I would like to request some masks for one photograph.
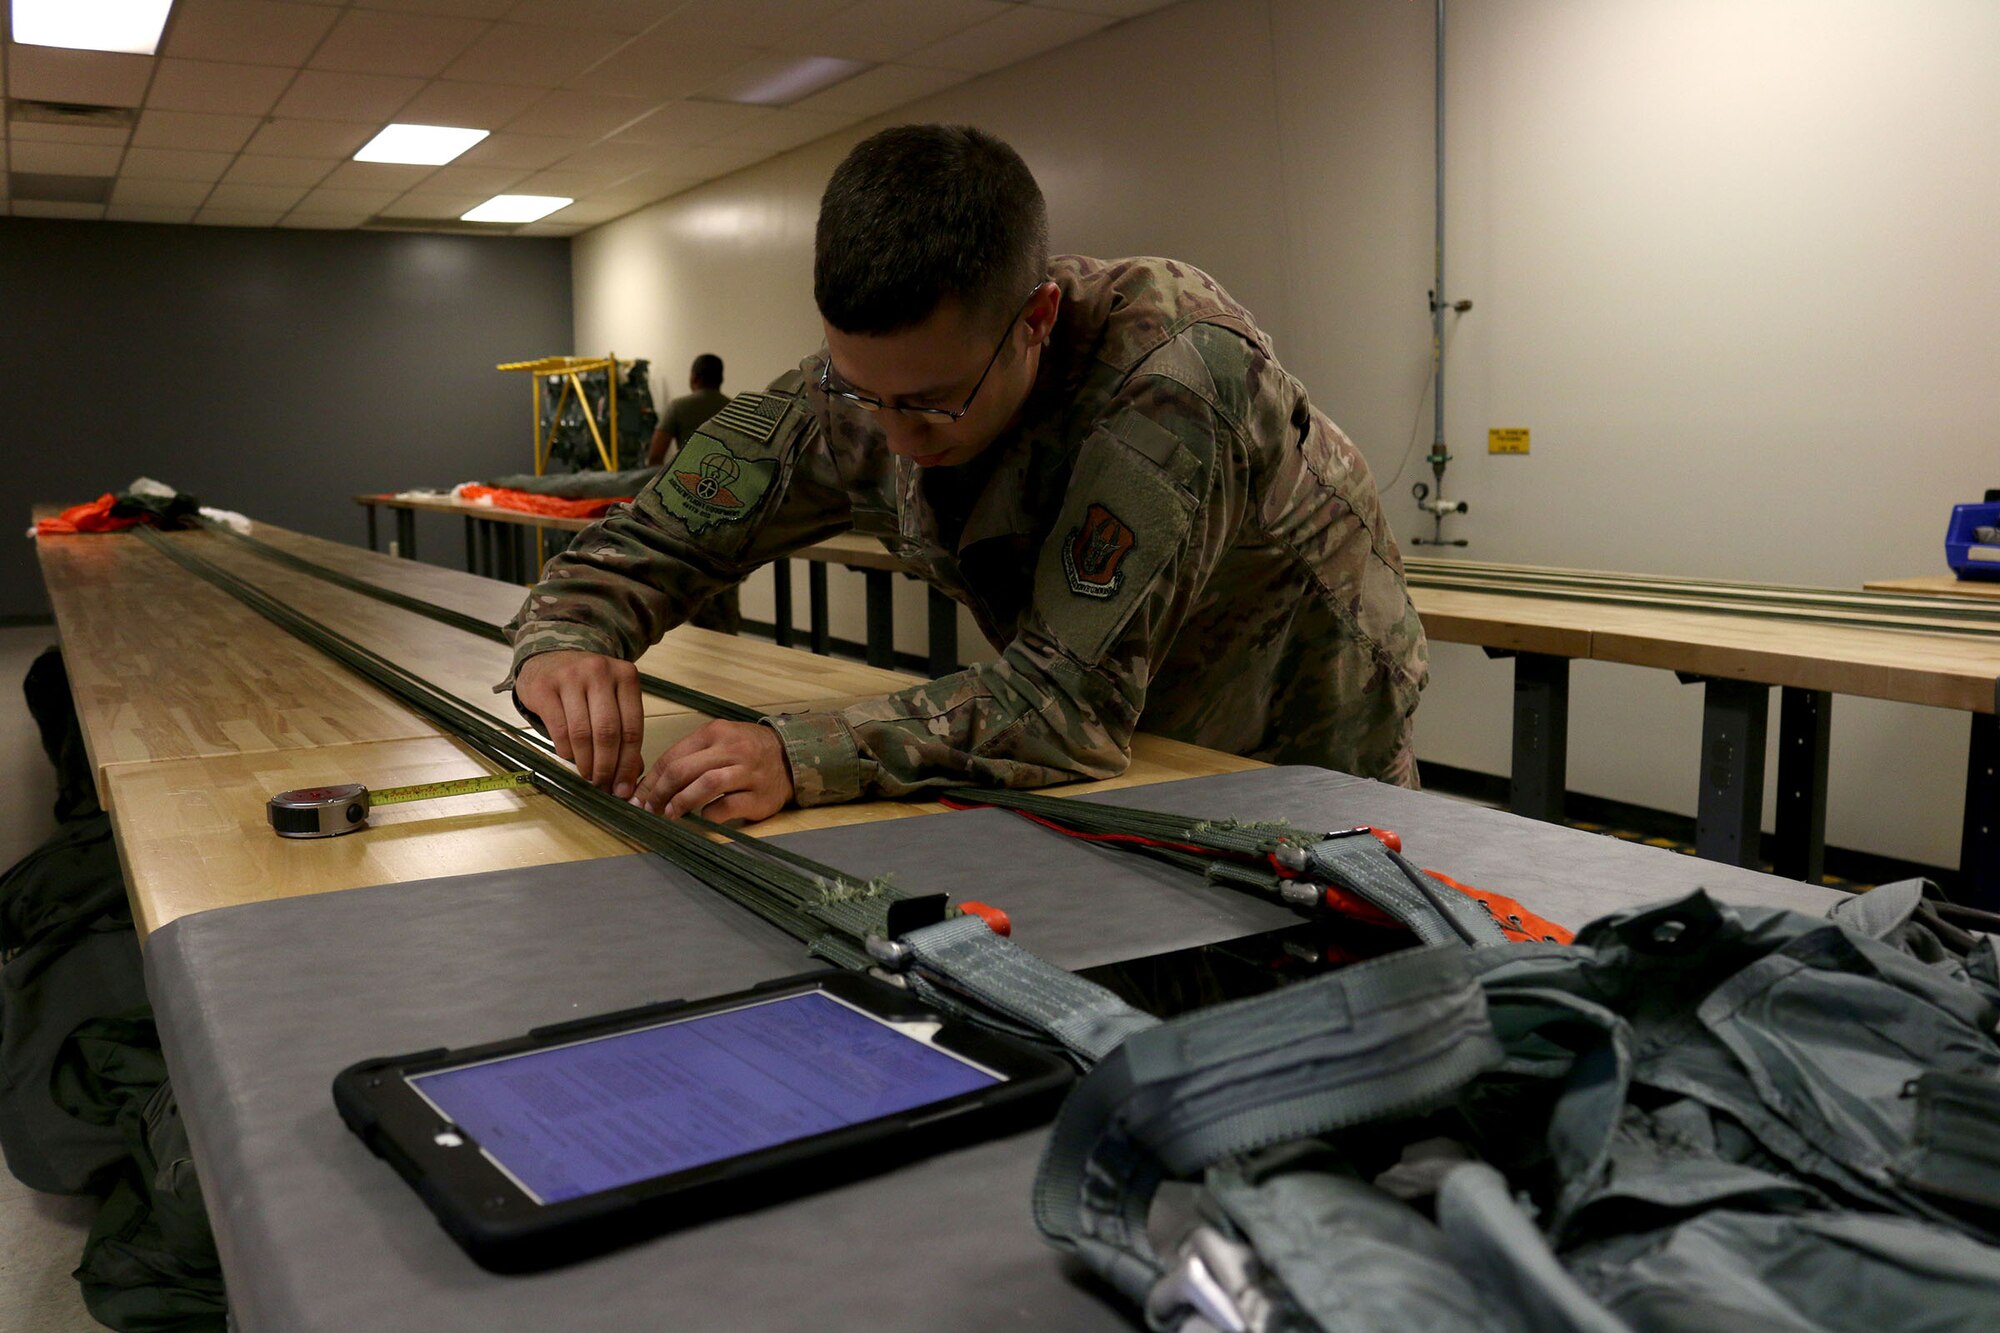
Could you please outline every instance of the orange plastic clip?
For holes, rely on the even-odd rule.
[[[1006,937],[1011,935],[1011,922],[1007,913],[998,907],[975,901],[964,901],[957,904],[961,911],[981,918],[995,934]]]

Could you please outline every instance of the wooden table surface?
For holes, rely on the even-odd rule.
[[[382,787],[484,773],[490,765],[388,697],[128,534],[45,539],[39,546],[83,728],[118,843],[142,935],[187,912],[263,899],[522,865],[587,860],[633,849],[542,794],[504,792],[382,808],[363,832],[323,841],[280,839],[269,829],[263,802],[275,791],[344,780]],[[168,536],[515,727],[521,724],[507,699],[490,691],[509,664],[505,647],[294,570],[215,534],[189,531]],[[835,708],[911,685],[917,677],[686,626],[671,633],[639,660],[646,670],[717,695],[774,712]],[[522,595],[513,585],[259,525],[252,535],[306,559],[495,623],[512,616]],[[1258,762],[1142,735],[1127,772],[1116,779],[1062,789],[1068,794],[1260,767]],[[942,806],[915,801],[861,803],[784,812],[758,829],[774,833],[935,813]],[[647,697],[647,761],[707,719],[687,708]],[[885,555],[871,539],[847,538]]]
[[[120,856],[141,937],[187,913],[278,898],[508,868],[624,855],[638,850],[544,794],[514,790],[380,807],[364,830],[332,839],[281,839],[269,827],[264,802],[274,792],[327,782],[357,781],[373,787],[449,780],[491,771],[493,766],[453,739],[429,737],[110,766],[104,776]],[[1117,779],[1050,790],[1067,795],[1261,767],[1260,763],[1144,735],[1135,738],[1132,766]],[[754,827],[762,835],[934,814],[945,808],[929,801],[876,801],[784,811]],[[649,751],[664,746],[657,718],[649,720]]]
[[[387,493],[356,494],[353,498],[360,505],[441,513],[524,526],[547,527],[571,532],[580,531],[589,526],[593,519],[561,517],[531,513],[495,505],[478,504],[446,495],[434,497],[403,496]]]
[[[1982,580],[1960,579],[1953,575],[1929,575],[1864,582],[1863,591],[1922,594],[1938,596],[1972,598],[2000,602],[2000,580]]]
[[[396,702],[128,534],[98,534],[41,540],[38,545],[92,766],[431,736],[438,730]],[[509,649],[281,565],[214,534],[191,532],[168,536],[371,648],[417,670],[448,692],[513,727],[522,724],[509,699],[491,689],[509,670]],[[914,682],[908,675],[691,627],[677,628],[640,658],[642,670],[761,709],[795,711],[807,701],[884,694]],[[518,610],[522,592],[512,585],[257,525],[252,534],[322,564],[499,624]],[[692,715],[685,706],[646,695],[648,717]]]
[[[2000,638],[1765,620],[1715,612],[1549,600],[1507,594],[1415,587],[1410,592],[1428,635],[1440,641],[1664,669],[1984,713],[1995,711],[1995,681],[2000,679]]]

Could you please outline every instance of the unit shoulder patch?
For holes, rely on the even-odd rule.
[[[680,519],[697,535],[716,525],[739,522],[750,516],[764,499],[779,466],[776,459],[751,459],[741,456],[720,439],[698,432],[670,463],[657,489],[666,509]]]
[[[1121,564],[1137,544],[1137,535],[1104,504],[1091,502],[1080,524],[1068,533],[1062,549],[1062,564],[1070,591],[1074,594],[1093,599],[1106,599],[1116,596],[1122,584]]]

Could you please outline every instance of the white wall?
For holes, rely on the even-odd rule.
[[[2000,482],[1995,430],[2000,213],[2000,6],[1976,0],[1451,0],[1448,39],[1448,291],[1477,302],[1448,341],[1450,488],[1474,507],[1456,526],[1475,558],[1848,586],[1885,574],[1937,571],[1947,506]],[[1430,434],[1426,393],[1431,234],[1431,6],[1398,0],[1191,0],[899,111],[892,119],[969,119],[1017,144],[1049,194],[1056,246],[1101,255],[1165,252],[1207,267],[1259,315],[1288,365],[1367,452],[1404,538],[1427,532],[1407,494]],[[651,356],[675,392],[694,353],[713,349],[729,361],[731,389],[760,385],[816,345],[809,252],[817,195],[834,163],[872,124],[798,150],[576,238],[577,346]],[[1842,698],[1835,708],[1830,840],[1949,865],[1955,861],[1966,721],[1958,714]],[[1578,790],[1689,812],[1693,806],[1700,695],[1663,673],[1581,663],[1573,681],[1572,786]],[[1505,772],[1510,669],[1440,644],[1418,734],[1425,759]],[[1488,426],[1530,426],[1535,450],[1526,459],[1485,455]],[[921,647],[921,599],[899,608],[906,648]],[[859,638],[858,611],[836,628]]]

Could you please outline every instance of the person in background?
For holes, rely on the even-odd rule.
[[[730,397],[721,391],[724,371],[722,360],[717,355],[705,353],[694,358],[690,371],[689,394],[672,399],[651,440],[646,461],[648,467],[659,466],[665,462],[671,450],[686,442],[701,425],[730,402]]]

